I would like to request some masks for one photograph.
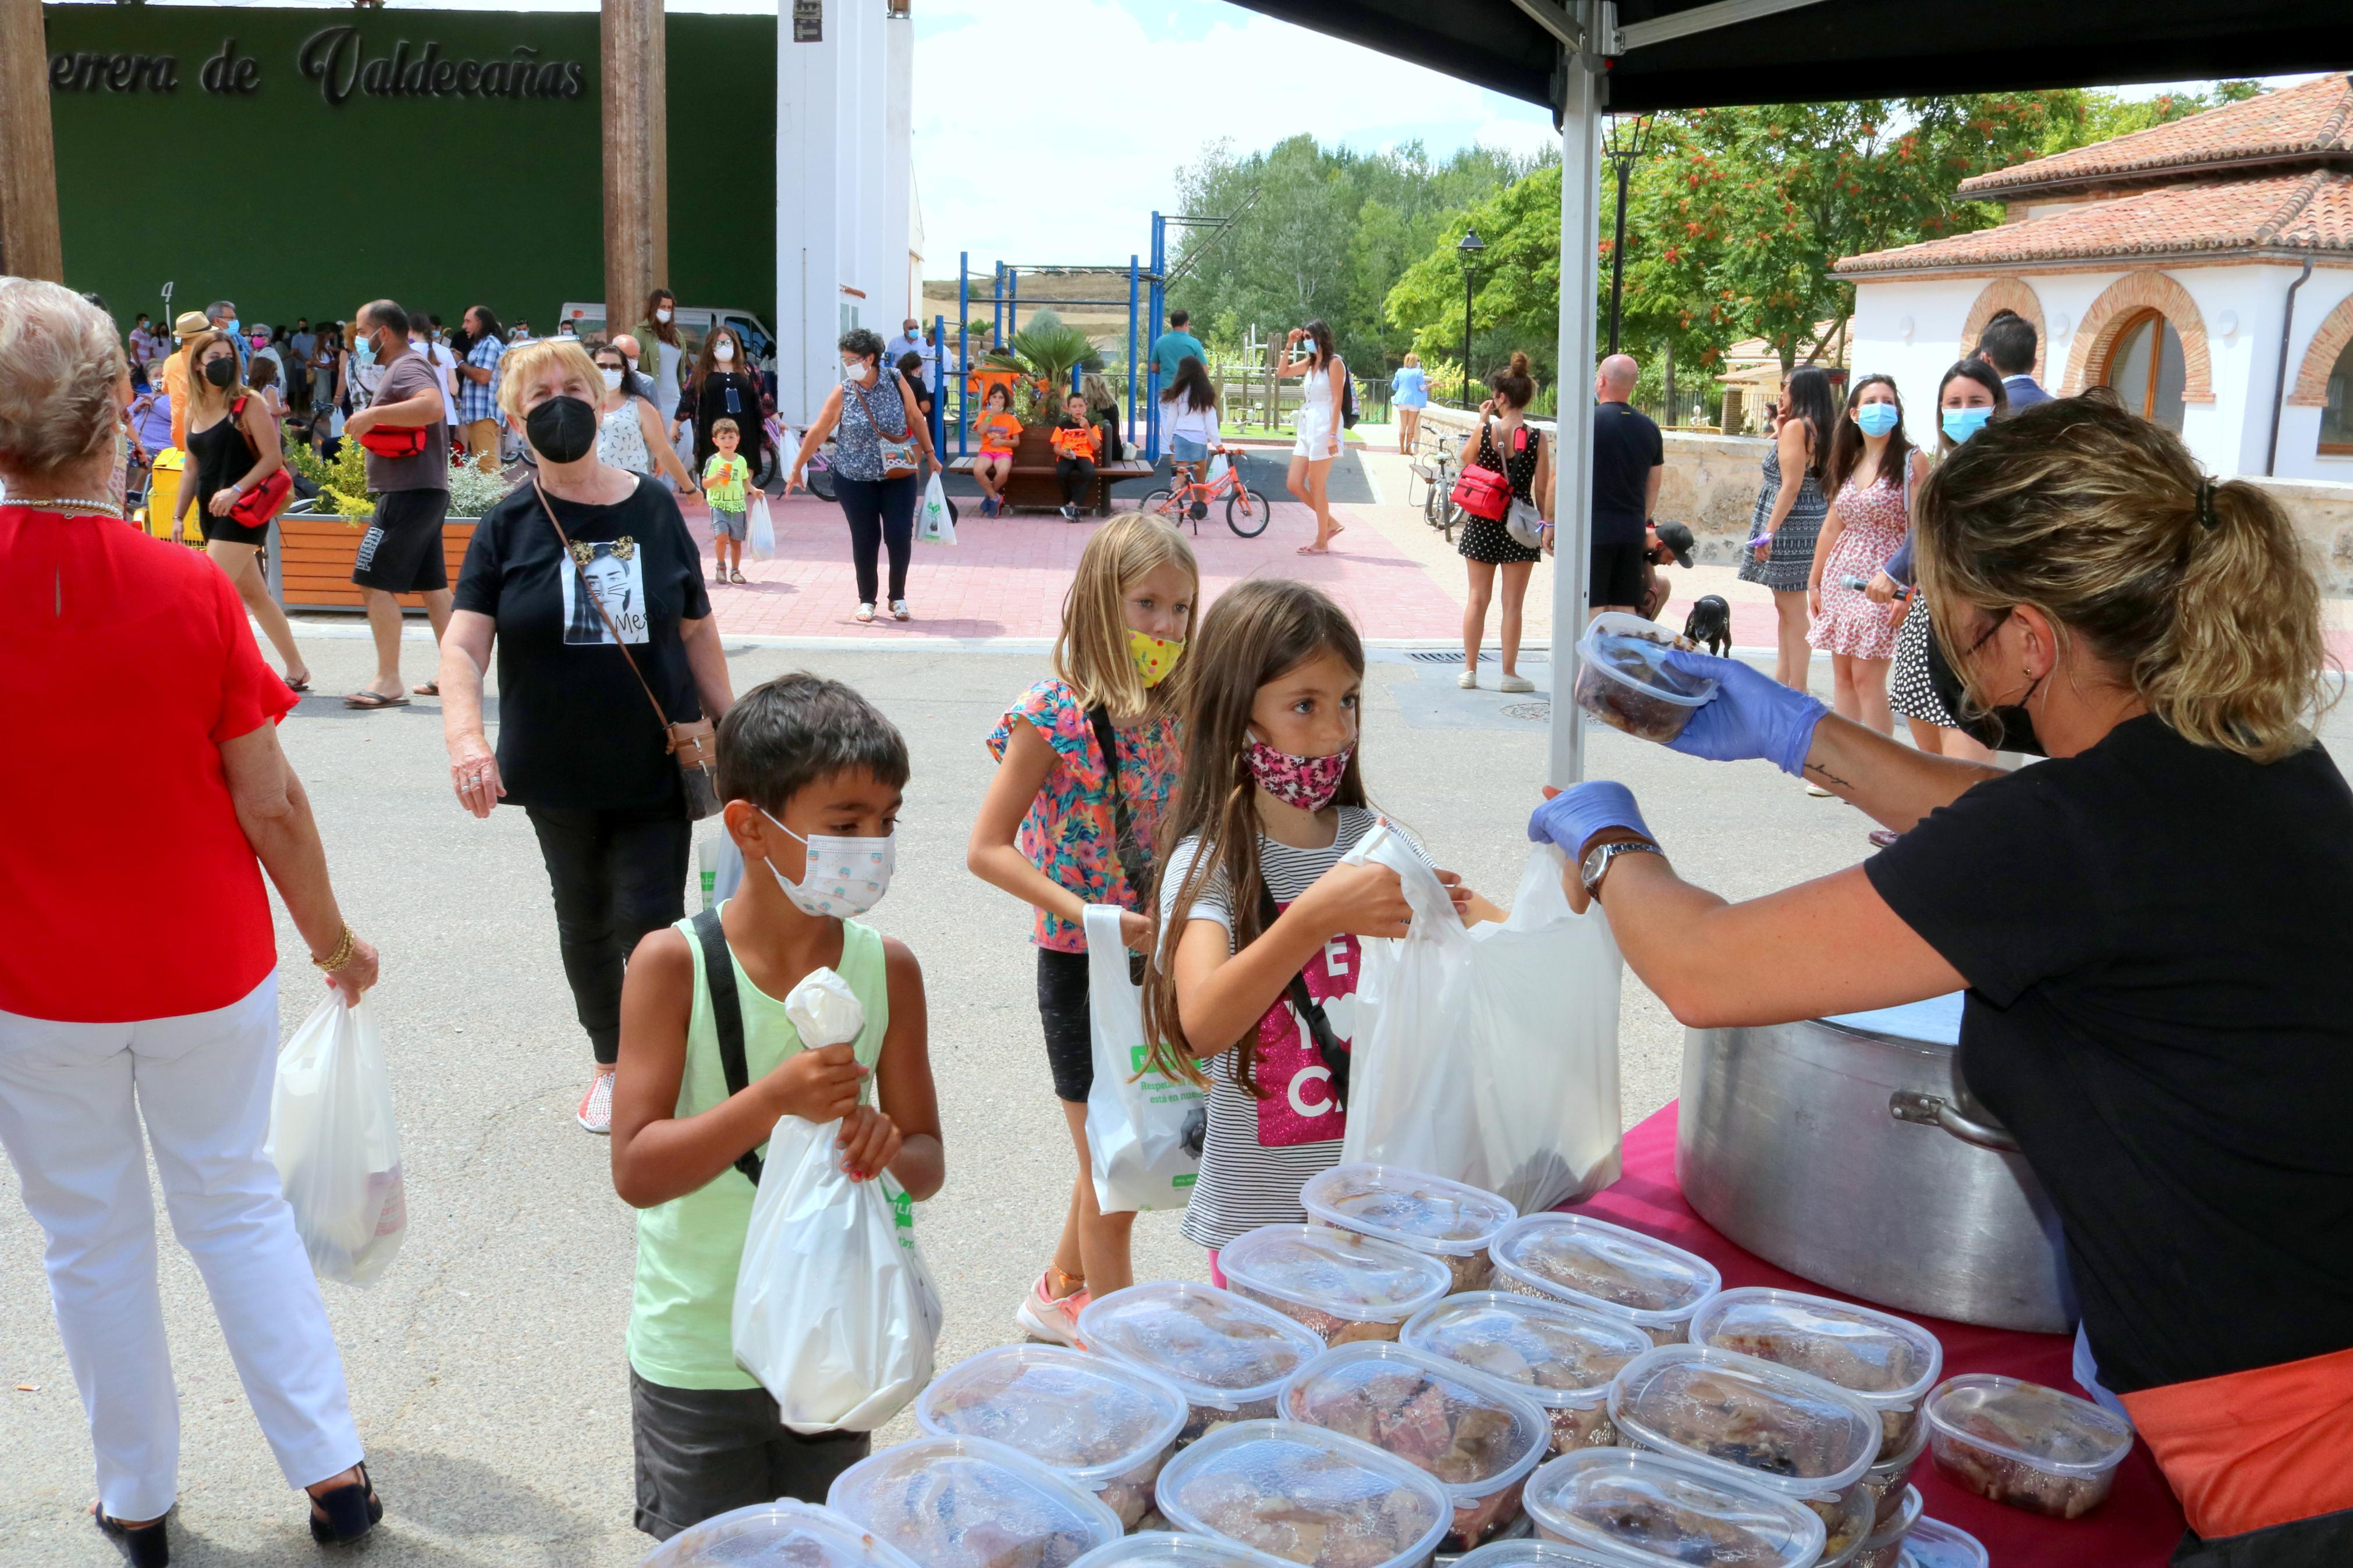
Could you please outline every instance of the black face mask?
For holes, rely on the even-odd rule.
[[[216,388],[227,388],[236,380],[237,365],[234,355],[230,354],[208,361],[205,367],[206,379]]]
[[[1927,671],[1930,686],[1947,712],[1955,716],[1962,732],[1988,748],[2044,757],[2048,754],[2035,735],[2031,714],[2024,705],[1997,706],[1981,717],[1962,717],[1967,710],[1962,681],[1946,656],[1931,621],[1926,640]],[[1925,604],[1915,607],[1913,614],[1926,614]]]
[[[575,396],[558,395],[541,403],[530,412],[525,420],[526,436],[534,450],[545,460],[558,464],[573,463],[588,456],[595,447],[598,426],[596,413],[587,402]]]

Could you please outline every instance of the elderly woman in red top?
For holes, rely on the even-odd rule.
[[[377,978],[376,953],[343,922],[305,793],[280,751],[274,726],[297,699],[262,663],[236,587],[198,556],[127,527],[107,485],[129,380],[111,319],[60,286],[10,278],[0,285],[0,726],[20,742],[22,764],[0,770],[0,1140],[43,1232],[53,1305],[90,1426],[100,1494],[94,1520],[141,1568],[168,1562],[164,1519],[175,1501],[179,1424],[158,1289],[145,1142],[153,1145],[174,1232],[197,1264],[249,1399],[289,1484],[309,1490],[311,1531],[322,1542],[362,1535],[383,1513],[369,1487],[323,1301],[264,1150],[279,1027],[267,871],[329,983],[354,1000]],[[125,831],[161,800],[171,807],[153,831]],[[136,717],[92,694],[138,692]],[[174,940],[142,941],[138,931],[168,918]]]

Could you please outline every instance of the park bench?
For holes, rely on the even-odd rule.
[[[1014,465],[1003,492],[1008,507],[1018,509],[1057,510],[1064,503],[1055,470],[1053,453],[1043,428],[1026,429],[1014,455]],[[1082,504],[1088,515],[1109,515],[1111,486],[1129,479],[1148,477],[1155,471],[1155,464],[1140,458],[1101,461]],[[976,454],[950,458],[946,469],[951,473],[970,476],[977,461]]]

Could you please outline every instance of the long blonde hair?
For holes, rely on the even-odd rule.
[[[1084,709],[1105,708],[1114,721],[1126,721],[1172,705],[1186,665],[1179,665],[1178,679],[1146,689],[1130,653],[1124,604],[1127,588],[1162,565],[1176,564],[1192,580],[1196,603],[1188,611],[1184,639],[1192,642],[1198,617],[1198,569],[1189,545],[1173,526],[1146,513],[1126,513],[1111,521],[1087,540],[1064,600],[1061,628],[1052,650],[1052,667],[1057,677],[1071,688]]]
[[[1941,642],[1950,651],[1968,647],[1964,606],[1992,612],[2030,605],[2116,669],[2155,716],[2190,742],[2273,763],[2311,743],[2314,721],[2327,700],[2319,588],[2287,516],[2264,490],[2244,480],[2210,480],[2176,435],[2125,411],[2105,387],[1997,418],[1936,466],[1917,499],[1919,578]],[[1968,658],[1953,658],[1973,709],[1987,707]]]

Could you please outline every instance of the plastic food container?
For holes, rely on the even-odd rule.
[[[1845,1389],[1879,1413],[1883,1425],[1882,1453],[1894,1454],[1912,1445],[1920,1426],[1919,1404],[1942,1373],[1942,1344],[1925,1329],[1891,1314],[1813,1295],[1759,1287],[1722,1290],[1704,1303],[1689,1324],[1690,1342],[1747,1354],[1810,1374]]]
[[[1989,1556],[1986,1548],[1973,1536],[1957,1527],[1931,1518],[1921,1517],[1905,1538],[1897,1562],[1905,1568],[1989,1568]]]
[[[1510,1384],[1546,1412],[1555,1453],[1618,1442],[1618,1432],[1609,1418],[1607,1398],[1609,1383],[1622,1367],[1652,1347],[1647,1332],[1625,1320],[1551,1300],[1502,1291],[1480,1291],[1447,1298],[1409,1319],[1400,1337],[1403,1344]]]
[[[1550,1426],[1540,1408],[1513,1390],[1436,1357],[1387,1343],[1358,1343],[1332,1350],[1287,1382],[1279,1398],[1280,1416],[1356,1438],[1416,1466],[1446,1487],[1453,1506],[1452,1524],[1440,1550],[1458,1552],[1485,1542],[1520,1516],[1522,1489],[1527,1476],[1550,1451]]]
[[[1165,1468],[1155,1489],[1160,1510],[1177,1530],[1234,1541],[1306,1568],[1416,1568],[1428,1562],[1451,1523],[1453,1507],[1445,1489],[1416,1467],[1371,1447],[1315,1426],[1282,1421],[1251,1421],[1227,1426],[1187,1448]]]
[[[1877,1455],[1881,1426],[1876,1412],[1832,1384],[1751,1357],[1694,1344],[1657,1347],[1624,1369],[1613,1383],[1609,1401],[1613,1422],[1632,1442],[1705,1466],[1732,1483],[1767,1490],[1802,1503],[1821,1518],[1826,1532],[1822,1561],[1835,1563],[1869,1533],[1874,1509],[1861,1482]]]
[[[1274,1225],[1247,1232],[1220,1251],[1219,1261],[1232,1293],[1261,1303],[1306,1325],[1329,1344],[1396,1340],[1406,1320],[1447,1294],[1451,1270],[1434,1258],[1386,1241],[1315,1225]]]
[[[1850,1568],[1897,1568],[1906,1538],[1920,1518],[1925,1505],[1917,1489],[1906,1485],[1898,1496],[1899,1505],[1893,1516],[1875,1524],[1850,1563]]]
[[[644,1559],[640,1568],[916,1568],[909,1559],[852,1521],[824,1508],[788,1499],[746,1506],[714,1517],[674,1535]]]
[[[1935,1465],[1964,1489],[2012,1507],[2057,1518],[2075,1519],[2098,1506],[2109,1493],[2116,1469],[2133,1445],[2130,1426],[2090,1402],[2034,1384],[1995,1374],[1971,1373],[1947,1379],[1929,1394],[1926,1406]]]
[[[1613,611],[1595,616],[1577,644],[1579,664],[1574,696],[1579,707],[1602,721],[1641,739],[1664,743],[1679,735],[1694,710],[1715,697],[1718,683],[1711,678],[1691,676],[1667,667],[1662,657],[1673,647],[1672,635],[1657,624],[1637,616]]]
[[[1454,1568],[1630,1568],[1630,1559],[1617,1554],[1606,1555],[1530,1535],[1495,1541],[1454,1560]]]
[[[1128,1535],[1091,1552],[1078,1561],[1073,1568],[1282,1568],[1282,1561],[1229,1541],[1214,1537],[1153,1531]]]
[[[1552,1460],[1537,1470],[1525,1488],[1524,1502],[1540,1537],[1641,1564],[1707,1564],[1711,1568],[1809,1568],[1821,1558],[1826,1531],[1819,1516],[1799,1502],[1725,1480],[1710,1469],[1668,1456],[1630,1448],[1588,1448]]]
[[[1715,1267],[1697,1256],[1629,1229],[1579,1215],[1550,1212],[1525,1216],[1507,1226],[1493,1246],[1498,1288],[1565,1301],[1632,1321],[1642,1327],[1655,1344],[1680,1343],[1697,1308],[1720,1289],[1721,1278]]]
[[[1865,1474],[1862,1488],[1875,1501],[1875,1523],[1884,1523],[1900,1508],[1903,1492],[1916,1462],[1928,1447],[1929,1428],[1925,1419],[1916,1424],[1912,1440],[1902,1450],[1891,1456],[1883,1447],[1881,1456]]]
[[[1053,1470],[1008,1447],[978,1438],[925,1436],[874,1454],[838,1475],[828,1494],[827,1506],[926,1568],[1063,1568],[1123,1534],[1118,1519],[1104,1504]]]
[[[1463,1184],[1393,1166],[1355,1163],[1333,1168],[1313,1177],[1303,1190],[1303,1206],[1311,1217],[1330,1226],[1384,1240],[1434,1258],[1451,1271],[1451,1293],[1483,1289],[1493,1270],[1489,1248],[1502,1228],[1518,1216],[1516,1207],[1500,1196]]]
[[[1325,1349],[1321,1338],[1292,1318],[1215,1287],[1189,1282],[1156,1282],[1133,1286],[1094,1300],[1081,1312],[1081,1334],[1095,1352],[1166,1379],[1182,1394],[1189,1407],[1176,1440],[1181,1447],[1228,1423],[1272,1417],[1281,1384]]]
[[[1152,1503],[1152,1487],[1187,1420],[1187,1401],[1175,1387],[1151,1373],[1103,1358],[1057,1347],[1024,1344],[986,1351],[943,1373],[926,1388],[914,1409],[918,1426],[932,1436],[980,1437],[1005,1444],[1048,1466],[1094,1494],[1119,1517],[1124,1529],[1134,1530]]]

